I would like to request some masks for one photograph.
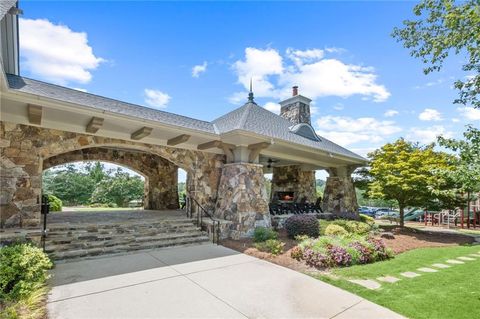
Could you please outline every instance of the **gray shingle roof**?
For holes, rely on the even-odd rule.
[[[142,106],[124,102],[88,93],[51,84],[15,75],[7,74],[7,78],[11,89],[18,91],[37,95],[57,100],[86,106],[110,112],[159,122],[164,124],[175,125],[184,128],[192,129],[204,132],[215,133],[214,127],[212,123],[191,118]]]
[[[320,142],[293,133],[290,129],[294,124],[254,103],[248,103],[211,122],[203,121],[175,114],[99,96],[15,75],[7,74],[10,89],[21,92],[33,94],[60,101],[72,103],[110,112],[145,119],[156,121],[160,123],[191,129],[203,132],[218,134],[226,133],[233,130],[242,130],[255,133],[270,138],[306,146],[355,159],[364,161],[364,158],[320,136]]]
[[[11,8],[16,5],[17,0],[0,0],[0,20],[2,20],[5,15],[9,10]]]
[[[224,133],[236,129],[243,130],[259,134],[271,138],[278,139],[315,148],[335,154],[341,155],[361,160],[367,160],[362,157],[332,142],[325,138],[320,136],[320,141],[315,141],[293,133],[290,129],[294,124],[278,115],[273,113],[254,103],[248,103],[213,121],[219,132]]]

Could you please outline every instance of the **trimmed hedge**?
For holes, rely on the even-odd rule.
[[[286,230],[289,237],[294,238],[299,235],[306,235],[310,237],[319,237],[319,222],[315,215],[311,215],[305,214],[303,215],[294,215],[285,220],[284,226]]]

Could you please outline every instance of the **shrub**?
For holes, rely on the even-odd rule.
[[[274,231],[271,229],[264,227],[259,227],[255,228],[253,236],[254,242],[263,242],[270,239],[276,239],[278,238],[278,234]]]
[[[341,226],[333,224],[329,224],[331,225],[328,225],[325,231],[325,235],[330,236],[344,236],[348,234],[348,232]]]
[[[363,214],[359,214],[360,221],[368,224],[371,225],[375,224],[375,219],[373,217]]]
[[[372,227],[366,223],[361,222],[357,221],[347,221],[346,223],[345,230],[346,228],[347,232],[361,235],[364,235],[369,233]]]
[[[300,243],[297,247],[303,251],[303,258],[307,265],[318,268],[334,266],[347,266],[357,264],[364,264],[387,259],[393,257],[393,253],[390,249],[386,248],[382,240],[371,238],[367,238],[357,235],[344,236],[346,237],[330,236],[324,236],[317,239],[308,239]],[[338,225],[332,225],[339,227]]]
[[[277,255],[282,254],[285,243],[282,242],[276,239],[268,239],[267,241],[261,242],[255,244],[255,248],[259,249],[258,250],[270,253],[273,255]]]
[[[50,207],[50,211],[62,211],[63,202],[57,197],[53,195],[48,195],[48,200]]]
[[[303,251],[301,247],[297,246],[296,246],[292,248],[290,254],[292,259],[299,260],[303,259]]]
[[[9,246],[0,247],[0,299],[11,300],[15,300],[26,297],[37,289],[39,284],[43,284],[47,278],[47,270],[51,268],[52,264],[47,255],[40,249],[30,244],[17,244]]]
[[[286,230],[289,237],[294,238],[299,235],[306,235],[310,237],[319,237],[319,223],[317,219],[314,215],[304,214],[306,215],[295,215],[288,218],[285,222],[284,226]]]

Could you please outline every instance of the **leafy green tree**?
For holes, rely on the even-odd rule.
[[[114,203],[120,207],[124,207],[128,206],[128,202],[132,200],[141,200],[144,193],[144,181],[138,176],[132,176],[124,171],[119,167],[112,176],[105,178],[97,184],[96,188],[92,195],[91,201],[94,203],[102,203],[107,204]]]
[[[413,8],[413,12],[419,18],[415,20],[405,20],[403,28],[395,28],[392,35],[408,49],[413,57],[421,59],[423,63],[428,65],[423,69],[425,74],[441,70],[447,57],[452,53],[465,56],[462,70],[466,72],[465,80],[457,80],[454,85],[460,91],[459,98],[454,102],[464,104],[470,104],[477,108],[480,107],[480,6],[479,0],[456,1],[452,0],[423,0]]]
[[[464,132],[464,140],[449,139],[441,137],[437,138],[440,145],[455,152],[457,156],[457,160],[453,169],[440,171],[441,175],[454,186],[447,190],[437,190],[437,193],[452,198],[457,199],[460,194],[460,201],[463,207],[467,206],[467,212],[470,212],[470,202],[476,198],[476,193],[480,191],[480,130],[468,125],[466,132]]]
[[[389,200],[395,200],[398,204],[400,212],[400,226],[404,227],[404,208],[410,206],[417,206],[424,207],[426,203],[434,197],[431,187],[439,183],[439,177],[434,173],[439,169],[447,169],[451,166],[449,154],[434,151],[434,144],[422,147],[407,141],[401,138],[393,143],[389,143],[369,154],[370,163],[370,167],[360,171],[360,184],[366,185],[368,197]]]

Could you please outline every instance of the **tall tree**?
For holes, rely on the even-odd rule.
[[[480,0],[472,0],[459,1],[451,0],[424,0],[414,7],[413,12],[419,18],[415,20],[407,20],[403,22],[405,28],[395,28],[392,35],[408,49],[413,57],[421,59],[427,65],[424,69],[425,74],[441,70],[447,57],[452,53],[456,55],[461,54],[465,56],[465,62],[461,69],[466,72],[465,79],[458,79],[454,85],[459,91],[459,98],[454,102],[480,108]]]
[[[393,143],[388,143],[381,148],[369,154],[370,164],[369,168],[360,171],[361,177],[359,184],[367,185],[367,195],[371,198],[378,198],[386,200],[395,200],[398,204],[400,212],[400,226],[404,227],[404,209],[408,206],[419,206],[424,207],[426,203],[430,201],[433,195],[431,188],[438,183],[438,177],[434,172],[439,169],[447,169],[450,165],[448,154],[434,151],[434,145],[430,145],[422,147],[402,139],[399,139]]]
[[[449,190],[437,192],[457,199],[458,194],[462,194],[462,206],[467,208],[467,212],[470,212],[470,202],[476,197],[476,193],[480,191],[480,130],[468,125],[466,132],[464,132],[464,140],[448,139],[441,137],[437,138],[440,145],[451,150],[457,154],[457,161],[453,170],[443,170],[440,172],[444,178],[454,185],[456,185]]]

